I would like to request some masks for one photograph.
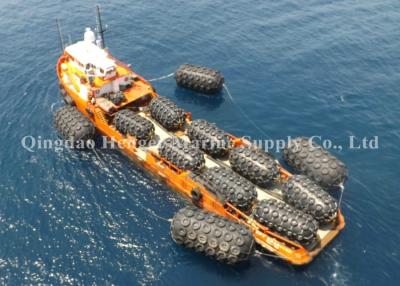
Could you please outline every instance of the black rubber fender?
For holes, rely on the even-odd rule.
[[[247,227],[243,225],[214,214],[192,206],[188,206],[178,211],[173,218],[171,224],[171,235],[173,240],[178,244],[194,250],[199,253],[204,254],[221,262],[230,264],[234,264],[248,260],[250,256],[254,253],[255,242],[251,232]]]
[[[224,78],[222,74],[217,70],[213,69],[190,64],[184,64],[179,66],[175,73],[175,77],[177,85],[184,88],[189,89],[200,92],[206,94],[213,94],[218,93],[222,89],[224,82]]]
[[[298,210],[286,203],[275,199],[267,199],[259,202],[253,210],[254,218],[259,222],[273,231],[291,240],[299,243],[305,246],[307,246],[313,243],[317,240],[318,222],[310,215]]]
[[[74,106],[76,105],[74,101],[71,96],[70,96],[66,94],[67,95],[63,96],[63,99],[66,105],[70,106]]]
[[[289,141],[283,152],[284,161],[296,172],[307,175],[310,178],[325,189],[332,189],[344,184],[347,177],[347,169],[344,163],[336,158],[320,146],[313,142],[310,138],[304,137],[299,137]]]
[[[191,192],[192,201],[197,205],[199,203],[203,196],[200,190],[196,188],[194,189],[192,189]]]
[[[334,198],[313,181],[304,175],[293,175],[282,185],[282,190],[284,201],[300,210],[313,216],[318,221],[320,225],[329,223],[335,220],[337,216],[338,204]]]
[[[63,139],[72,141],[77,145],[85,146],[88,141],[93,139],[95,134],[95,127],[93,123],[79,111],[75,107],[71,106],[64,106],[54,112],[53,117],[53,123],[55,127],[59,134]]]
[[[152,117],[166,129],[169,131],[175,131],[181,128],[185,122],[185,114],[184,110],[180,108],[173,102],[167,98],[162,96],[155,96],[151,101],[149,105],[150,112]]]
[[[226,132],[220,129],[214,124],[202,119],[192,121],[190,125],[187,130],[187,134],[191,141],[197,146],[208,154],[214,157],[219,158],[225,156],[228,152],[231,144]]]
[[[62,97],[66,96],[67,94],[67,93],[64,87],[62,87],[64,86],[60,84],[59,87],[60,93]]]
[[[200,176],[200,182],[210,191],[225,198],[226,200],[234,206],[243,211],[246,212],[251,209],[255,202],[257,198],[257,193],[253,184],[246,179],[241,176],[230,169],[223,167],[212,167],[214,168],[206,169]]]
[[[124,109],[119,111],[115,114],[113,119],[113,123],[118,131],[125,135],[130,135],[134,137],[139,140],[143,140],[147,141],[152,139],[154,135],[155,129],[153,123],[131,110],[127,109]]]
[[[176,137],[171,137],[166,139],[162,142],[160,146],[159,151],[159,155],[179,168],[183,170],[197,171],[202,170],[205,164],[204,153],[200,149],[188,142],[180,138]]]
[[[262,150],[251,147],[235,147],[230,152],[229,161],[231,165],[232,169],[242,176],[246,178],[255,184],[261,187],[268,187],[273,181],[279,177],[279,171],[278,166],[275,160],[271,154],[267,153]]]

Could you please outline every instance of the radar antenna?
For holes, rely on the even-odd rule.
[[[96,7],[96,17],[97,29],[98,37],[97,44],[100,48],[104,49],[105,48],[104,33],[107,30],[103,28],[101,19],[100,10],[100,8],[98,4]]]

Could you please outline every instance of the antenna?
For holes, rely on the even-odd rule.
[[[103,49],[105,48],[104,33],[106,30],[107,29],[103,29],[102,24],[100,12],[100,8],[98,4],[96,7],[96,18],[98,37],[98,46]]]
[[[59,36],[60,44],[62,52],[63,50],[64,52],[65,47],[64,40],[60,25],[60,22],[58,18],[56,18],[56,23]]]

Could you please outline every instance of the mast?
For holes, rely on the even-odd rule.
[[[58,18],[56,18],[56,23],[59,36],[60,44],[62,52],[63,50],[64,52],[65,46],[63,36],[61,31],[60,22]]]
[[[100,12],[100,8],[98,4],[96,7],[96,21],[97,25],[98,41],[98,46],[103,49],[105,48],[104,33],[107,30],[103,29]]]

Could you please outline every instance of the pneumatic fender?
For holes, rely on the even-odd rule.
[[[321,225],[329,223],[335,220],[337,216],[338,205],[335,199],[307,176],[303,175],[293,175],[282,185],[282,191],[285,202],[304,212],[309,214],[315,218]]]
[[[153,123],[131,110],[124,109],[119,111],[115,114],[113,119],[113,123],[118,131],[125,135],[129,135],[133,136],[139,140],[143,140],[147,141],[153,138],[155,130]]]
[[[183,140],[183,139],[176,137],[170,137],[161,142],[159,149],[159,155],[179,168],[183,170],[198,171],[204,167],[205,163],[204,153],[198,148],[192,144]]]
[[[227,135],[224,131],[220,129],[214,124],[202,119],[193,120],[187,130],[187,134],[191,141],[201,149],[213,157],[217,158],[222,157],[228,153],[231,144]]]
[[[58,133],[63,139],[67,140],[71,140],[75,145],[79,145],[83,143],[86,147],[86,143],[94,138],[96,129],[93,123],[79,111],[76,107],[72,106],[64,106],[54,112],[53,117],[53,123]]]
[[[257,198],[257,193],[253,184],[232,170],[224,167],[214,167],[205,170],[198,178],[195,178],[195,180],[200,180],[199,182],[204,185],[207,189],[217,195],[226,199],[230,203],[242,211],[246,212],[249,211],[254,204]]]
[[[170,232],[173,240],[178,244],[194,250],[199,253],[203,254],[224,263],[233,264],[248,260],[254,251],[255,243],[254,239],[250,230],[245,226],[217,215],[192,206],[188,206],[178,211],[172,219]]]
[[[339,186],[344,183],[347,177],[347,169],[343,162],[336,158],[326,150],[312,141],[310,138],[304,137],[299,137],[289,141],[283,152],[284,161],[297,172],[307,175],[310,178],[325,189],[331,189]]]
[[[185,121],[185,114],[184,110],[180,108],[173,102],[167,98],[162,96],[155,96],[151,101],[149,105],[150,112],[152,117],[166,129],[169,131],[175,131],[179,129],[184,125]]]
[[[218,93],[222,89],[224,82],[224,78],[222,74],[218,71],[214,69],[204,67],[190,64],[184,64],[179,66],[175,73],[175,77],[177,85],[187,89],[189,89],[200,92],[206,94],[213,94]]]
[[[252,147],[235,147],[230,152],[229,161],[233,170],[253,183],[261,187],[267,187],[273,183],[273,181],[279,178],[279,172],[278,165],[272,155],[263,151],[263,150]]]
[[[286,203],[275,199],[267,199],[259,202],[253,210],[253,214],[256,221],[267,227],[271,230],[294,241],[306,246],[310,245],[317,241],[318,238],[317,233],[319,225],[317,221],[310,215],[298,210]]]

